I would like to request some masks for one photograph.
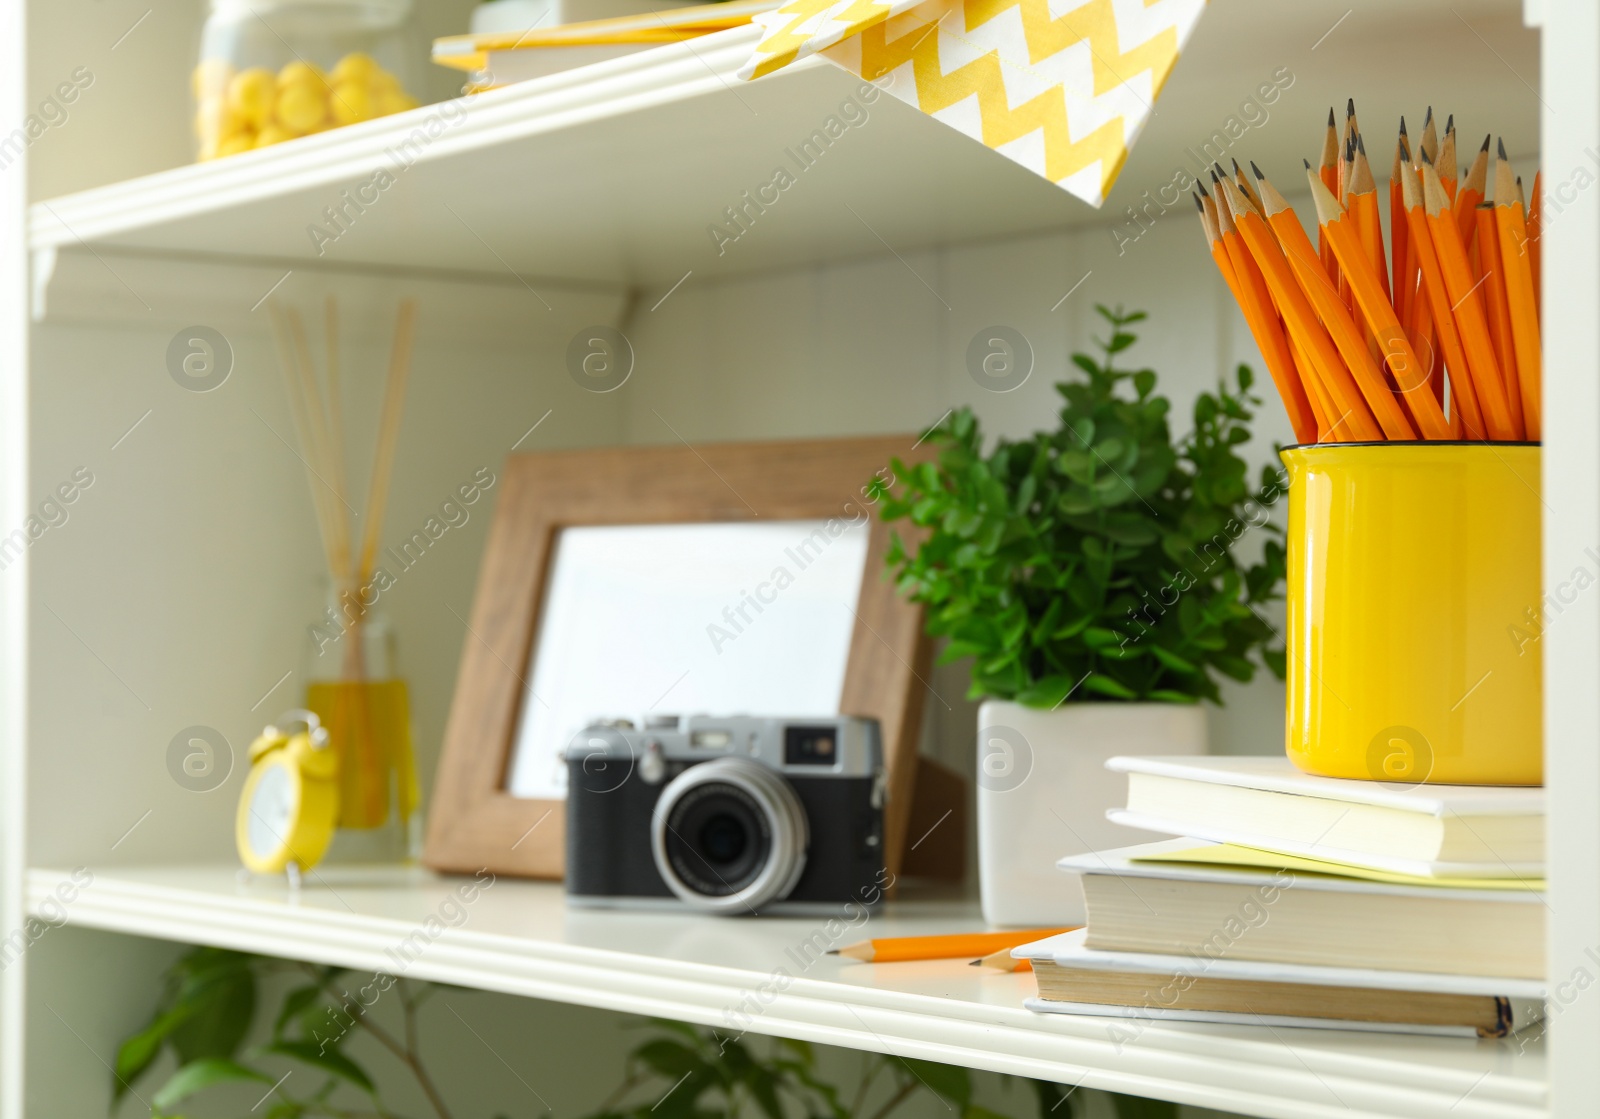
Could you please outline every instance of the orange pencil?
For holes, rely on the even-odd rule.
[[[1493,205],[1481,204],[1475,210],[1480,268],[1490,330],[1513,424],[1519,431],[1526,428],[1516,363],[1509,306]]]
[[[1411,249],[1417,260],[1421,279],[1419,299],[1426,301],[1435,329],[1451,389],[1452,419],[1458,414],[1469,438],[1477,440],[1486,439],[1486,431],[1455,324],[1424,207],[1422,187],[1415,170],[1402,167],[1402,180],[1408,224],[1411,234]]]
[[[1366,154],[1363,141],[1358,137],[1356,158],[1353,170],[1351,197],[1347,207],[1355,219],[1361,242],[1386,295],[1390,290],[1383,244],[1383,234],[1377,195],[1377,188]]]
[[[1401,323],[1410,323],[1410,305],[1416,286],[1415,264],[1410,257],[1400,172],[1401,164],[1410,162],[1409,143],[1402,116],[1389,183],[1390,261],[1392,272],[1391,290],[1394,312]],[[1319,225],[1319,237],[1323,236]]]
[[[1476,208],[1483,202],[1485,195],[1487,165],[1490,136],[1486,135],[1482,145],[1474,159],[1466,177],[1454,196],[1452,207],[1463,246],[1471,246],[1476,232]]]
[[[1242,281],[1224,243],[1213,203],[1208,196],[1203,203],[1197,194],[1195,198],[1213,258],[1238,303],[1282,399],[1298,443],[1314,443],[1327,424],[1310,401],[1284,336],[1282,328],[1258,273]]]
[[[1502,142],[1498,145],[1495,190],[1495,213],[1500,243],[1500,252],[1505,276],[1519,386],[1522,399],[1526,437],[1531,440],[1541,439],[1541,401],[1542,355],[1538,313],[1533,291],[1530,254],[1527,250],[1528,236],[1522,206],[1515,194],[1513,177]]]
[[[1369,350],[1364,335],[1320,267],[1320,260],[1295,214],[1281,195],[1256,169],[1267,215],[1299,284],[1319,316],[1388,439],[1395,440],[1416,440],[1416,433],[1384,379],[1382,368]],[[1341,260],[1341,271],[1354,287],[1360,279],[1370,278],[1371,266],[1364,255],[1353,260]]]
[[[1469,263],[1445,192],[1434,168],[1425,160],[1422,169],[1425,209],[1455,323],[1460,337],[1473,387],[1489,439],[1509,441],[1520,440],[1523,432],[1512,425],[1504,385],[1495,356],[1480,293]]]
[[[1344,271],[1350,278],[1352,289],[1371,331],[1379,340],[1388,367],[1423,437],[1427,439],[1448,439],[1453,431],[1439,404],[1427,387],[1428,366],[1421,361],[1411,345],[1388,299],[1373,275],[1356,231],[1336,200],[1315,175],[1308,174],[1319,222]],[[1269,209],[1278,202],[1263,188]]]
[[[1443,188],[1449,200],[1453,203],[1457,193],[1457,177],[1458,173],[1456,147],[1456,136],[1452,113],[1447,119],[1445,132],[1436,155],[1432,158]]]
[[[1233,216],[1218,190],[1218,200],[1205,199],[1215,208],[1209,211],[1216,222],[1218,233],[1246,299],[1244,306],[1247,321],[1253,322],[1268,346],[1263,351],[1298,438],[1304,441],[1322,441],[1330,437],[1331,425],[1343,410],[1336,406],[1320,376],[1281,319],[1266,282],[1250,251],[1238,233]],[[1290,356],[1287,364],[1283,360],[1278,338],[1283,338]],[[1277,382],[1280,367],[1284,370],[1282,383]],[[1313,439],[1304,439],[1314,428]]]
[[[1234,181],[1251,205],[1258,213],[1262,213],[1262,203],[1259,196],[1249,183],[1237,160],[1233,159],[1232,163],[1234,171]]]
[[[1439,147],[1436,127],[1431,106],[1428,106],[1426,115],[1423,132],[1419,148],[1420,155],[1432,160],[1437,158]]]
[[[1334,109],[1330,107],[1318,171],[1320,179],[1327,188],[1337,196],[1339,189],[1339,152],[1338,137]],[[1319,230],[1319,255],[1330,278],[1337,281],[1337,265],[1330,248],[1320,240],[1321,235]]]
[[[981,967],[1003,972],[1032,971],[1032,959],[1012,957],[1012,948],[1003,948],[971,962],[971,966]]]
[[[1444,350],[1433,322],[1431,301],[1424,297],[1413,300],[1413,321],[1407,325],[1412,329],[1413,342],[1418,348],[1432,350],[1430,382],[1436,399],[1443,401],[1445,385]],[[1436,124],[1431,105],[1426,112],[1423,132],[1417,150],[1419,158],[1413,164],[1413,171],[1420,166],[1421,157],[1432,161],[1437,157],[1439,149]],[[1460,413],[1452,409],[1453,417]]]
[[[1301,345],[1337,410],[1330,434],[1337,440],[1377,441],[1383,438],[1383,431],[1369,409],[1361,391],[1305,296],[1272,232],[1262,217],[1247,208],[1242,195],[1225,179],[1220,179],[1219,213],[1224,204],[1232,209],[1238,232],[1247,245],[1290,332]],[[1387,386],[1379,386],[1387,396]]]
[[[841,956],[860,961],[877,963],[981,957],[1002,949],[1010,949],[1042,938],[1073,930],[1069,927],[1013,931],[872,939],[829,950],[828,954]]]
[[[1533,182],[1532,194],[1528,201],[1526,225],[1529,240],[1530,266],[1536,309],[1542,313],[1542,171],[1536,171]]]

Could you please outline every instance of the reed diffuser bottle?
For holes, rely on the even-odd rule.
[[[321,619],[310,628],[303,678],[307,681],[305,706],[317,714],[340,758],[340,826],[327,856],[330,861],[391,862],[414,858],[420,853],[421,822],[408,687],[399,672],[396,636],[386,616],[373,605],[362,605],[374,598],[370,583],[366,588],[347,585],[334,591]]]
[[[339,826],[327,857],[335,862],[394,862],[416,857],[420,849],[421,825],[408,689],[398,672],[394,634],[377,606],[380,593],[376,560],[404,405],[416,315],[415,301],[400,304],[365,508],[358,521],[346,464],[346,434],[341,393],[337,304],[329,297],[324,321],[325,369],[320,377],[299,312],[272,306],[272,316],[326,559],[330,590],[323,616],[310,626],[304,678],[307,682],[306,706],[318,716],[339,759]]]

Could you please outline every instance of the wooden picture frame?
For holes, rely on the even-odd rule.
[[[896,457],[915,462],[930,457],[915,435],[828,440],[641,447],[510,455],[485,553],[433,792],[424,863],[435,870],[559,879],[564,873],[565,801],[516,798],[505,789],[552,553],[560,530],[573,526],[720,523],[760,520],[856,519],[864,509],[870,517],[869,541],[840,705],[842,713],[878,719],[882,730],[889,793],[885,811],[885,855],[890,871],[900,874],[918,792],[916,823],[950,831],[925,847],[940,854],[914,872],[960,878],[965,840],[964,784],[954,774],[918,757],[917,749],[931,657],[920,607],[900,597],[884,568],[890,533],[864,497],[863,488]]]

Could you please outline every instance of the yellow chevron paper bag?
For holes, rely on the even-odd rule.
[[[1204,7],[1205,0],[793,0],[754,18],[766,35],[740,76],[754,79],[817,53],[1098,207],[1107,195]]]

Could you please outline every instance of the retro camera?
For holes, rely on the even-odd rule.
[[[568,769],[566,887],[573,903],[600,906],[679,901],[706,911],[736,914],[831,905],[868,895],[882,880],[884,778],[878,722],[850,717],[800,718],[649,716],[638,725],[626,720],[600,721],[578,732],[564,753]]]

